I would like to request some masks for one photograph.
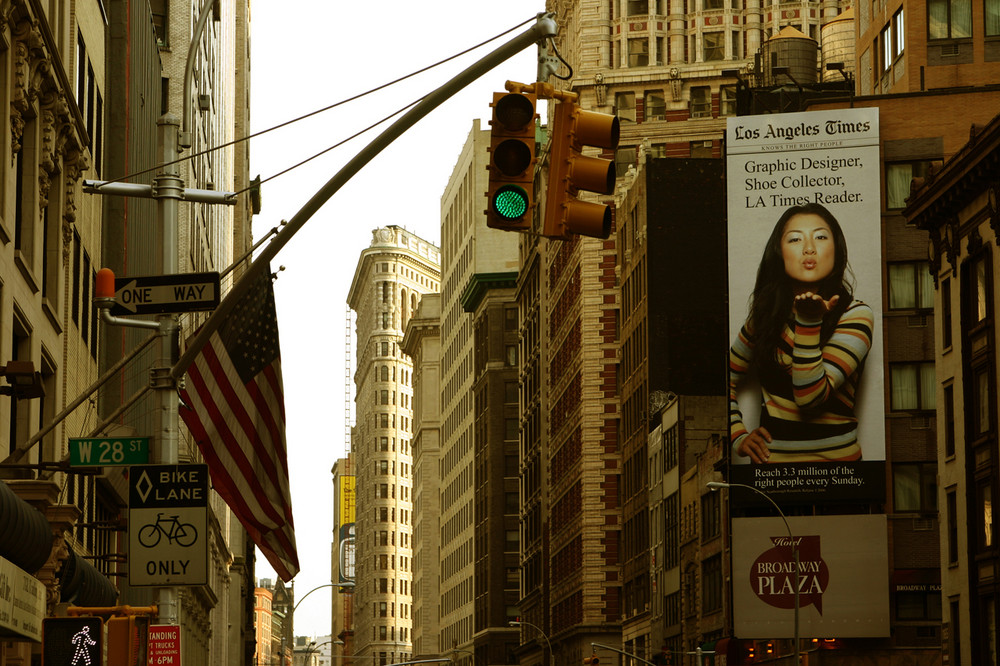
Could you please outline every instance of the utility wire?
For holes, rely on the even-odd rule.
[[[435,63],[364,92],[255,133],[179,158],[170,162],[160,164],[125,175],[105,182],[105,184],[128,181],[132,178],[220,150],[252,139],[362,98],[435,68],[467,54],[518,29],[538,18],[532,17],[486,40]],[[304,161],[267,179],[269,180],[283,174],[339,146],[382,123],[420,101],[419,99],[353,136]],[[253,188],[245,188],[242,192]]]
[[[365,128],[346,138],[334,144],[296,164],[285,169],[269,177],[233,193],[233,196],[237,196],[242,193],[255,188],[269,181],[279,177],[345,144],[380,125],[394,117],[404,112],[409,108],[420,102],[424,98],[422,97],[407,104],[396,111],[386,116]]]

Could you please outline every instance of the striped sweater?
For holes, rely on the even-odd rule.
[[[857,420],[854,409],[857,389],[864,361],[872,345],[874,319],[871,307],[855,300],[843,313],[831,337],[821,346],[821,321],[810,321],[796,318],[786,325],[778,351],[779,364],[784,371],[781,376],[761,379],[762,395],[761,425],[772,435],[769,462],[800,462],[830,460],[857,460],[861,458],[861,449],[857,439]],[[742,328],[730,351],[729,365],[730,436],[734,453],[748,433],[736,399],[737,389],[750,367],[755,343],[748,321]]]

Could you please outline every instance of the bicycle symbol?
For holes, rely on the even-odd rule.
[[[161,537],[165,537],[170,544],[175,543],[183,547],[188,547],[194,544],[197,539],[197,530],[195,526],[189,523],[183,523],[179,521],[179,516],[175,515],[165,518],[163,513],[158,513],[156,523],[144,525],[139,531],[138,536],[139,543],[146,548],[154,548],[160,541]]]

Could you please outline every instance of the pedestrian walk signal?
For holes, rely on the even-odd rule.
[[[102,666],[103,628],[103,620],[99,617],[61,617],[59,618],[44,618],[42,632],[42,666]]]

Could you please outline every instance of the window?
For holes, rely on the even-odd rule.
[[[958,562],[958,528],[957,505],[957,495],[955,489],[951,489],[946,492],[947,529],[948,551],[948,563],[954,564]]]
[[[971,0],[928,0],[928,38],[932,40],[937,39],[958,39],[971,37]]]
[[[703,9],[705,10],[724,9],[724,4],[723,0],[702,0]]]
[[[505,435],[504,439],[507,441],[517,441],[519,431],[517,418],[507,418],[504,420],[505,428]]]
[[[893,465],[893,488],[894,508],[896,512],[936,512],[937,508],[936,463],[899,463]]]
[[[630,92],[624,93],[616,93],[615,98],[615,113],[621,122],[636,122],[635,99],[635,93]]]
[[[954,389],[953,385],[946,385],[943,390],[944,410],[943,420],[944,436],[944,447],[946,457],[952,457],[956,454],[955,445],[955,436]]]
[[[967,268],[968,313],[970,325],[974,326],[984,321],[989,315],[989,287],[987,266],[985,256],[981,255],[969,261]]]
[[[665,99],[663,90],[653,90],[645,92],[644,109],[645,120],[661,120],[665,118],[666,108]]]
[[[616,152],[614,161],[616,169],[616,173],[617,177],[621,177],[627,173],[630,166],[636,165],[638,157],[636,148],[632,147],[626,148],[619,148]]]
[[[504,313],[504,330],[509,331],[516,331],[518,326],[518,309],[513,307],[511,308],[505,308]]]
[[[518,362],[517,355],[517,345],[507,345],[505,348],[505,362],[508,367],[516,367]]]
[[[628,0],[627,5],[627,15],[632,16],[645,15],[649,13],[649,4],[648,0]]]
[[[909,196],[911,179],[918,177],[922,178],[927,176],[931,168],[941,164],[941,160],[919,160],[907,162],[886,164],[886,196],[888,209],[901,209],[905,207],[905,200]]]
[[[888,266],[889,288],[889,310],[904,309],[932,309],[934,304],[934,286],[928,262],[894,263]]]
[[[986,36],[995,36],[1000,35],[1000,0],[985,0],[984,4],[985,22],[985,32]]]
[[[994,530],[992,518],[992,485],[988,479],[979,483],[976,487],[976,502],[974,510],[977,549],[981,551],[992,548],[994,539]]]
[[[720,610],[722,606],[722,580],[721,555],[718,554],[705,560],[702,564],[702,594],[703,592],[702,605],[703,613],[708,613]]]
[[[679,502],[678,493],[673,493],[666,498],[664,516],[665,520],[664,533],[664,568],[669,569],[679,565],[680,536]]]
[[[905,45],[905,36],[903,14],[903,8],[900,8],[893,16],[891,24],[892,28],[892,41],[891,50],[893,61],[903,54]]]
[[[694,141],[690,143],[690,147],[689,149],[691,158],[700,158],[705,159],[712,158],[713,154],[713,142],[710,140],[704,140],[700,141]]]
[[[943,349],[948,349],[952,347],[952,300],[950,278],[946,278],[941,281],[941,295],[942,299],[941,314],[941,329],[942,345]]]
[[[942,605],[941,593],[937,591],[897,591],[895,595],[896,615],[897,620],[910,621],[933,621],[941,619]]]
[[[703,541],[719,536],[721,531],[720,493],[714,491],[702,494],[701,501],[702,537]]]
[[[703,58],[705,62],[714,61],[720,61],[725,59],[725,32],[709,32],[703,34]]]
[[[890,365],[890,408],[895,411],[935,410],[935,371],[933,362],[920,362],[918,363],[900,363]]]
[[[736,85],[725,85],[720,87],[720,109],[719,111],[721,116],[737,115],[737,108]]]
[[[508,381],[504,383],[504,402],[508,404],[518,404],[518,385],[516,381]]]
[[[891,27],[889,23],[883,27],[880,34],[879,41],[879,50],[881,57],[881,67],[880,72],[883,73],[890,70],[892,65],[891,40]]]
[[[972,394],[972,403],[969,410],[971,422],[972,436],[977,437],[990,431],[991,425],[992,385],[988,365],[982,364],[973,369]]]
[[[169,22],[169,0],[150,0],[150,8],[152,16],[152,21],[158,44],[161,48],[169,46],[169,34],[168,30]]]
[[[690,116],[693,118],[711,118],[711,89],[706,86],[692,86],[690,92]]]
[[[628,39],[628,48],[629,54],[628,67],[643,67],[649,65],[649,40],[645,37],[640,38],[632,38]]]

